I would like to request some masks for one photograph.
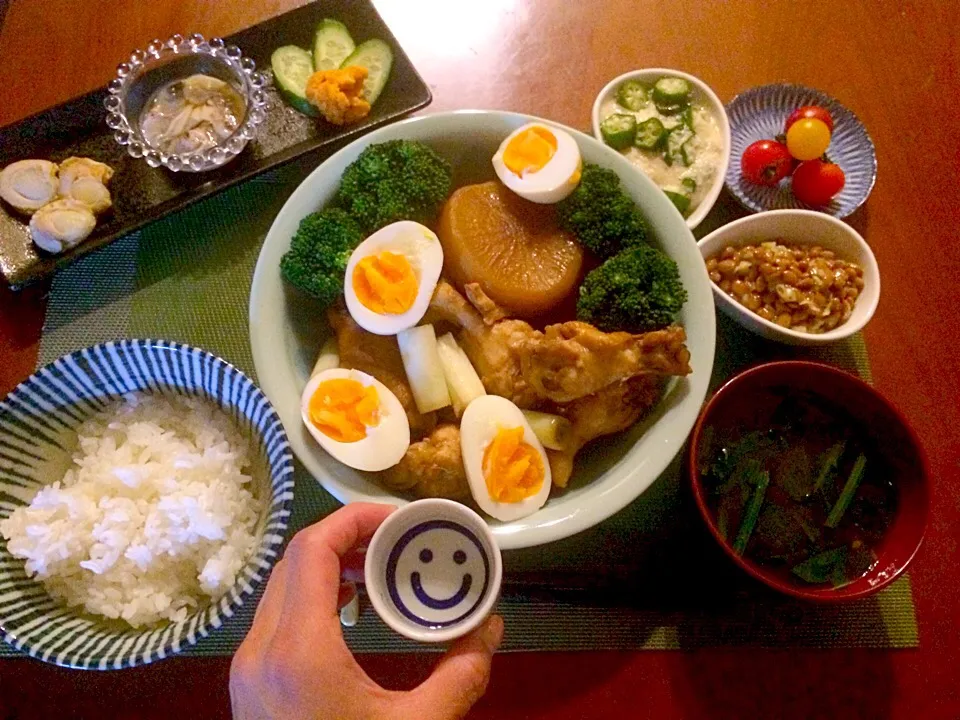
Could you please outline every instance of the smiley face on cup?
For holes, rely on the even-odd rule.
[[[502,575],[502,562],[499,550],[487,524],[473,511],[458,503],[446,500],[430,499],[410,503],[388,517],[371,540],[366,556],[365,575],[368,594],[375,609],[382,619],[396,631],[411,638],[428,642],[443,642],[468,633],[488,615],[496,602]]]
[[[471,614],[484,596],[489,583],[490,563],[482,544],[473,532],[459,523],[448,520],[430,520],[418,524],[406,531],[391,551],[387,564],[386,584],[392,600],[398,611],[412,622],[431,628],[441,628],[455,624]]]

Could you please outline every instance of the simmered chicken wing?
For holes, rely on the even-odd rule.
[[[382,472],[381,479],[384,485],[391,489],[412,491],[416,496],[425,498],[434,497],[447,498],[467,502],[471,496],[461,453],[460,430],[455,424],[441,424],[422,440],[411,444],[400,463]]]
[[[630,427],[657,402],[660,396],[662,380],[654,375],[646,374],[608,385],[597,392],[564,405],[558,405],[550,410],[567,418],[574,428],[567,448],[562,451],[548,451],[554,486],[566,487],[572,472],[574,456],[585,445],[593,439],[625,430]]]
[[[407,414],[412,438],[419,438],[430,432],[436,425],[436,419],[433,413],[421,414],[417,409],[403,364],[396,337],[376,335],[363,330],[342,308],[333,308],[328,313],[328,320],[337,337],[340,367],[355,369],[373,376],[387,387],[397,397]]]
[[[531,408],[537,406],[538,398],[522,376],[519,349],[529,334],[535,331],[525,321],[513,320],[500,320],[491,325],[486,324],[481,315],[454,287],[442,279],[438,284],[431,302],[430,315],[428,319],[449,322],[462,328],[458,340],[477,371],[488,393],[506,397],[522,408]],[[477,288],[475,292],[483,293]]]
[[[519,349],[522,377],[541,396],[557,403],[569,402],[592,394],[611,384],[642,374],[683,376],[690,373],[690,353],[685,344],[685,331],[680,325],[638,335],[622,332],[604,332],[584,322],[573,321],[546,327],[544,333],[536,332],[528,336]]]

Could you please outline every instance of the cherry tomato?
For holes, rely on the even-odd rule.
[[[808,118],[818,119],[825,123],[832,134],[834,127],[833,118],[826,109],[818,106],[804,106],[795,110],[788,118],[784,127],[785,132],[797,121],[801,119]]]
[[[804,118],[795,122],[786,132],[786,145],[791,155],[801,161],[812,160],[821,156],[825,153],[830,144],[831,132],[827,125],[821,120],[813,118]]]
[[[786,146],[774,140],[760,140],[747,147],[741,158],[741,169],[745,178],[752,183],[763,185],[773,186],[789,174],[792,166],[792,158]]]
[[[842,169],[836,164],[817,159],[801,163],[793,173],[792,187],[795,197],[805,204],[816,206],[825,205],[843,189],[845,182],[845,176]]]

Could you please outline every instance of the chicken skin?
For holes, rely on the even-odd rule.
[[[562,450],[547,450],[554,486],[565,488],[572,473],[575,454],[587,443],[599,437],[628,429],[658,402],[661,392],[662,380],[653,375],[645,374],[610,384],[595,393],[585,396],[567,404],[554,406],[549,410],[567,418],[572,423],[572,432],[566,447]]]
[[[538,408],[546,401],[563,404],[596,393],[608,385],[639,375],[685,375],[691,372],[683,327],[677,326],[639,335],[622,332],[605,333],[586,323],[575,321],[547,326],[543,333],[520,320],[488,320],[500,316],[497,308],[478,287],[466,287],[473,306],[448,283],[440,281],[432,300],[431,309],[437,318],[459,325],[462,329],[459,339],[488,392],[509,398],[522,408]]]
[[[525,381],[541,396],[557,403],[570,402],[597,392],[609,385],[640,375],[683,376],[690,373],[690,353],[685,344],[685,331],[680,325],[638,335],[622,332],[604,332],[584,322],[573,321],[546,327],[543,333],[531,333],[518,349],[521,359],[521,373]]]
[[[431,301],[429,320],[448,322],[461,328],[458,339],[461,346],[471,361],[488,393],[506,397],[522,408],[532,408],[537,406],[540,399],[522,376],[520,350],[528,335],[534,331],[528,323],[518,320],[500,320],[488,325],[479,311],[472,305],[450,284],[441,279]],[[484,295],[481,305],[486,305],[487,312],[496,314],[495,305]],[[482,291],[477,285],[469,291],[475,299],[481,297]]]

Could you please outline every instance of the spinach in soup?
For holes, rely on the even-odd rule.
[[[792,583],[847,585],[868,572],[877,562],[875,551],[894,515],[898,493],[869,438],[842,409],[831,405],[819,397],[784,389],[769,422],[759,430],[732,429],[726,437],[716,437],[700,470],[720,534],[731,543],[734,551],[782,575]]]

